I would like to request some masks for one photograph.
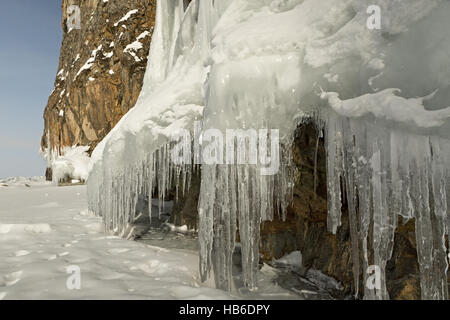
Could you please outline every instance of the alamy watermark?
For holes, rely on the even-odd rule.
[[[201,128],[201,123],[197,120],[194,124],[194,138],[192,138],[190,130],[184,129],[177,129],[172,135],[172,140],[175,144],[171,151],[171,160],[175,165],[199,164],[214,165],[225,164],[229,165],[244,164],[260,165],[260,175],[274,175],[278,173],[280,166],[280,138],[278,129],[226,129],[224,132],[218,129],[211,128],[204,131]]]
[[[380,6],[376,5],[369,5],[366,12],[370,15],[367,20],[366,25],[369,30],[380,30],[381,28],[381,10]]]
[[[71,265],[66,268],[66,273],[71,275],[67,277],[66,284],[66,288],[69,290],[80,290],[81,288],[81,270],[79,266],[75,265]]]
[[[81,29],[81,11],[79,6],[75,5],[70,5],[67,9],[68,18],[67,19],[67,28],[69,32],[74,29]]]
[[[366,281],[366,285],[368,289],[373,290],[381,290],[381,270],[379,266],[375,265],[372,265],[367,268],[367,274],[369,275]]]

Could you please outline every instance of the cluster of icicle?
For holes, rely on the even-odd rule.
[[[294,170],[289,161],[291,155],[283,155],[284,162],[277,175],[264,176],[260,174],[260,167],[256,165],[203,165],[202,170],[199,209],[200,271],[203,281],[208,278],[212,266],[214,270],[214,276],[217,287],[228,290],[233,289],[232,259],[235,248],[236,233],[238,228],[241,247],[241,258],[243,271],[242,278],[245,286],[251,289],[256,289],[258,284],[257,277],[259,262],[260,225],[262,221],[271,221],[276,213],[283,219],[286,219],[286,210],[292,199]]]
[[[200,272],[203,280],[207,280],[213,270],[217,287],[229,290],[233,289],[232,261],[237,231],[240,237],[244,284],[251,289],[256,288],[259,259],[259,235],[261,221],[272,220],[277,213],[284,218],[291,199],[295,174],[291,164],[290,143],[294,126],[285,122],[293,116],[285,109],[299,109],[299,94],[283,82],[286,92],[274,87],[274,78],[298,69],[299,61],[295,56],[273,56],[267,60],[253,59],[256,73],[263,71],[266,78],[237,81],[225,85],[228,70],[234,77],[245,64],[236,63],[234,69],[209,68],[213,28],[230,1],[193,0],[186,9],[183,1],[158,1],[157,23],[154,34],[144,86],[150,88],[150,92],[142,92],[140,98],[144,99],[158,91],[158,86],[166,80],[179,58],[206,68],[209,79],[205,79],[203,128],[245,128],[245,123],[233,123],[233,111],[247,112],[255,128],[286,128],[280,159],[281,164],[279,174],[272,176],[260,175],[260,165],[202,165],[199,207]],[[421,277],[422,297],[426,299],[444,299],[448,297],[446,280],[447,264],[445,237],[448,233],[450,145],[448,140],[436,136],[420,135],[389,128],[381,128],[370,122],[347,118],[330,111],[319,123],[323,125],[326,142],[329,216],[328,221],[330,230],[335,234],[339,225],[344,194],[349,209],[356,288],[359,288],[360,273],[367,280],[367,267],[371,264],[379,266],[382,272],[382,290],[371,290],[365,285],[365,297],[371,299],[388,299],[385,274],[386,263],[391,258],[398,215],[406,219],[415,218],[417,245]],[[170,159],[170,136],[164,136],[164,130],[143,129],[144,135],[133,129],[129,136],[136,140],[132,146],[125,144],[121,153],[112,153],[106,158],[102,148],[115,148],[114,137],[121,128],[120,122],[95,151],[93,158],[100,155],[94,163],[88,182],[89,209],[104,217],[106,231],[126,237],[137,215],[136,206],[140,197],[152,197],[156,192],[161,203],[174,187],[188,188],[194,166],[175,166]],[[266,118],[271,109],[280,112],[271,117],[272,123],[257,122]],[[183,119],[184,128],[193,129],[193,119]],[[127,114],[121,122],[130,120],[134,116]],[[168,86],[167,92],[167,96],[175,95]],[[360,251],[363,263],[360,267]],[[166,114],[174,115],[173,109]],[[228,117],[225,122],[220,115]]]
[[[415,218],[417,254],[420,270],[422,299],[448,299],[447,284],[447,272],[448,268],[446,242],[450,225],[450,217],[447,212],[450,207],[450,140],[437,136],[419,135],[386,127],[380,127],[368,121],[343,117],[330,110],[325,119],[325,139],[327,154],[328,222],[329,230],[335,234],[341,223],[342,195],[346,198],[348,205],[355,284],[358,290],[360,269],[364,276],[364,298],[369,299],[387,299],[385,268],[393,253],[394,237],[399,215],[405,221]],[[381,273],[381,287],[378,291],[366,285],[367,278],[372,274],[367,272],[369,265],[379,266]],[[362,252],[362,266],[360,266],[360,252]]]
[[[275,213],[284,218],[292,196],[294,171],[290,161],[290,138],[288,134],[283,140],[285,145],[280,155],[272,155],[281,162],[278,175],[266,176],[261,175],[259,165],[202,165],[202,181],[199,208],[200,268],[203,280],[208,278],[213,265],[217,287],[228,290],[232,289],[232,268],[231,261],[235,246],[236,232],[239,231],[242,246],[243,278],[246,286],[256,289],[259,258],[259,233],[261,221],[272,220]],[[88,182],[89,209],[103,217],[106,231],[127,238],[132,231],[133,222],[142,213],[135,210],[141,197],[151,198],[156,193],[161,205],[169,192],[175,188],[181,192],[188,188],[195,165],[176,166],[171,160],[170,135],[153,137],[155,144],[149,143],[139,144],[129,140],[122,153],[106,157],[107,149],[116,147],[118,143],[111,143],[127,118],[128,113],[94,151],[92,166]],[[193,0],[186,9],[181,1],[158,1],[157,20],[150,53],[148,71],[145,77],[144,86],[154,89],[168,78],[179,56],[184,55],[188,63],[203,63],[202,59],[209,59],[212,29],[230,1]],[[253,105],[262,106],[256,98],[261,99],[261,87],[255,86]],[[264,104],[268,107],[275,107],[276,94],[268,95]],[[222,89],[211,85],[205,107],[213,105],[211,92]],[[252,103],[249,97],[239,100],[239,106],[235,106],[245,111],[244,104]],[[215,123],[208,127],[224,129]],[[144,149],[137,152],[133,143]],[[294,59],[290,59],[292,67],[298,62]],[[194,123],[190,123],[185,126],[191,130]],[[297,102],[297,97],[293,94],[291,98]],[[149,93],[142,92],[140,99]],[[272,79],[262,81],[272,84]],[[249,96],[245,91],[240,96]],[[234,128],[241,128],[238,123]]]
[[[167,144],[145,158],[142,162],[128,166],[124,166],[122,171],[113,173],[109,170],[105,170],[100,180],[99,177],[95,177],[96,171],[89,179],[88,187],[89,201],[89,208],[92,212],[100,214],[103,218],[105,225],[105,231],[122,237],[127,238],[133,233],[133,223],[138,219],[141,214],[147,214],[152,218],[151,205],[148,205],[148,212],[141,212],[137,211],[138,203],[142,198],[150,199],[156,194],[159,200],[158,204],[160,213],[167,195],[175,189],[175,195],[184,194],[188,189],[190,185],[191,177],[196,168],[195,166],[180,166],[174,165],[170,158],[170,144]],[[95,182],[101,181],[100,185]]]

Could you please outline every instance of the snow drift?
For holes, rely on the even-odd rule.
[[[202,166],[202,182],[199,206],[200,232],[200,270],[203,280],[207,279],[213,265],[217,287],[232,289],[231,262],[238,222],[241,241],[244,283],[255,290],[259,255],[259,226],[262,220],[270,220],[278,210],[282,216],[290,202],[294,172],[290,164],[290,146],[294,129],[304,119],[314,119],[325,135],[327,155],[329,230],[334,233],[340,225],[342,197],[346,197],[349,206],[355,282],[358,289],[361,272],[365,285],[369,264],[377,265],[381,271],[381,288],[371,289],[365,286],[364,297],[371,299],[388,299],[384,269],[391,256],[397,217],[415,218],[417,246],[421,276],[422,298],[427,299],[448,299],[446,276],[448,261],[445,237],[449,231],[450,161],[450,36],[450,2],[441,0],[230,0],[221,1],[193,0],[186,9],[181,1],[158,1],[157,17],[143,89],[135,107],[129,111],[94,151],[88,184],[90,209],[103,216],[107,229],[117,234],[124,234],[133,220],[139,195],[151,196],[156,189],[161,202],[171,186],[188,186],[193,166],[177,166],[170,161],[170,148],[178,128],[193,130],[195,120],[202,119],[204,129],[279,129],[282,147],[279,155],[271,155],[281,161],[280,171],[274,176],[259,176],[260,165],[247,164],[241,165],[208,164]],[[367,27],[369,5],[378,5],[381,10],[381,28],[373,30]]]

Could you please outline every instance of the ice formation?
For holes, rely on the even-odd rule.
[[[89,146],[80,146],[64,147],[59,149],[51,146],[49,136],[47,132],[47,148],[41,150],[41,154],[47,162],[47,168],[52,168],[52,179],[54,183],[70,180],[72,179],[82,181],[87,181],[89,173],[89,164],[91,160],[88,154]]]
[[[52,176],[53,182],[57,183],[63,181],[70,179],[81,181],[86,181],[88,177],[88,167],[90,160],[90,158],[87,153],[90,147],[88,146],[75,146],[73,147],[67,147],[63,148],[61,154],[53,157],[51,164],[52,172]]]
[[[450,34],[442,32],[450,27],[450,2],[442,0],[223,0],[194,0],[186,8],[182,0],[158,1],[156,23],[142,92],[135,107],[129,111],[94,151],[88,183],[90,209],[103,217],[108,231],[124,235],[134,218],[138,196],[150,196],[157,191],[161,204],[170,188],[188,188],[190,176],[195,167],[174,165],[169,158],[174,133],[180,128],[194,131],[194,120],[202,119],[203,129],[259,129],[278,129],[282,147],[279,155],[269,155],[282,163],[276,175],[261,175],[262,164],[231,165],[215,163],[202,165],[199,208],[200,270],[203,279],[207,279],[213,267],[217,287],[232,290],[231,263],[237,229],[241,240],[244,284],[255,290],[259,256],[259,228],[261,221],[270,220],[278,211],[283,217],[292,193],[294,172],[290,164],[290,146],[294,129],[303,119],[314,119],[323,131],[326,140],[329,218],[329,230],[335,233],[340,225],[342,204],[346,202],[349,209],[356,289],[362,272],[365,284],[369,265],[377,265],[381,271],[381,288],[375,291],[365,287],[364,297],[371,299],[388,299],[384,270],[392,253],[394,233],[398,217],[415,218],[417,246],[421,277],[422,299],[448,299],[446,279],[448,264],[445,237],[449,231],[450,163]],[[368,8],[377,4],[382,12],[380,30],[368,28]]]

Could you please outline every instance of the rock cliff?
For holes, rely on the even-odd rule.
[[[63,147],[76,145],[89,146],[91,152],[95,147],[120,119],[136,102],[142,86],[155,18],[156,0],[123,0],[119,1],[97,0],[62,0],[62,17],[63,39],[61,47],[59,65],[53,91],[50,96],[44,112],[45,126],[41,144],[42,150],[60,153]],[[76,20],[77,11],[71,6],[79,6],[79,30],[76,26],[69,28]],[[51,170],[47,170],[47,178],[51,179]]]

